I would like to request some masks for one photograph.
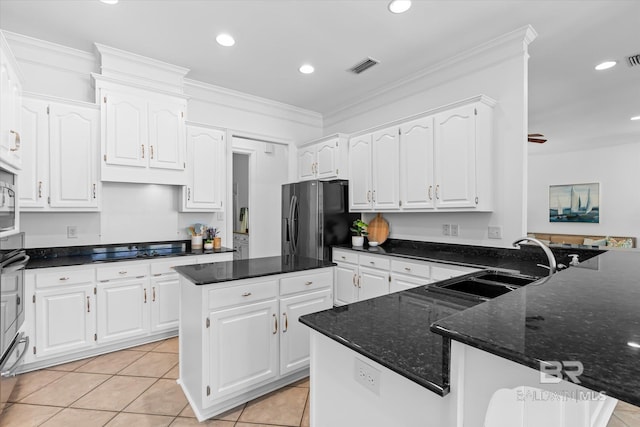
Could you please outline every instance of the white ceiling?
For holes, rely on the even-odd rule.
[[[122,0],[112,7],[95,0],[0,0],[0,28],[87,51],[93,51],[93,43],[97,42],[189,68],[190,78],[283,102],[328,115],[363,98],[368,94],[449,57],[530,23],[540,35],[530,46],[530,81],[529,130],[546,134],[549,140],[543,147],[530,144],[531,151],[559,151],[640,141],[640,121],[630,122],[630,116],[640,115],[640,67],[631,68],[623,61],[626,56],[640,53],[640,0],[499,0],[415,0],[409,12],[398,16],[388,13],[386,0]],[[344,71],[367,56],[380,60],[379,65],[358,76]],[[229,32],[237,39],[234,48],[224,48],[216,44],[215,37],[219,32]],[[618,67],[597,73],[593,66],[608,58],[618,59]],[[297,68],[304,62],[312,63],[317,71],[311,75],[302,75]]]

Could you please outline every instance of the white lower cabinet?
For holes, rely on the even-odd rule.
[[[301,316],[332,307],[333,267],[321,269],[197,286],[181,276],[180,299],[180,383],[199,421],[210,418],[231,408],[307,376],[309,361],[309,329],[297,320]]]
[[[179,277],[177,273],[170,273],[151,278],[151,319],[150,330],[154,332],[177,329],[179,320],[179,287]]]
[[[94,338],[96,312],[94,290],[94,283],[65,286],[35,292],[33,302],[38,308],[36,312],[35,341],[33,352],[36,357],[43,358],[86,349],[93,347],[95,343]]]
[[[349,304],[356,301],[358,290],[357,286],[358,268],[357,264],[348,264],[350,263],[337,262],[334,255],[334,262],[336,262],[334,284],[335,288],[334,295],[334,305],[342,305]]]
[[[148,293],[149,281],[148,277],[118,280],[107,283],[99,283],[97,287],[98,291],[98,310],[97,331],[99,343],[106,343],[146,335],[149,329],[149,312]]]
[[[388,294],[389,292],[389,271],[360,266],[359,268],[358,287],[358,301],[369,299]]]

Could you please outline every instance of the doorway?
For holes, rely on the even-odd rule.
[[[234,259],[245,259],[249,258],[249,245],[250,241],[249,234],[249,174],[250,154],[234,152],[232,169],[233,173],[233,233]]]

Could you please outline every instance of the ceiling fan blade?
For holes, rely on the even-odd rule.
[[[544,135],[542,134],[536,133],[532,133],[534,134],[528,134],[529,137],[544,137]]]
[[[546,142],[548,140],[544,139],[532,138],[528,138],[528,141],[534,143],[541,143],[541,144]]]

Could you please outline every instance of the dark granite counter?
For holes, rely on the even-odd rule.
[[[331,261],[324,261],[316,259],[300,257],[289,257],[273,256],[275,257],[256,258],[187,266],[179,266],[174,269],[196,285],[203,285],[273,275],[335,266]]]
[[[423,286],[416,288],[300,317],[302,323],[411,380],[443,396],[449,392],[449,342],[438,335],[431,332],[428,325],[438,320],[478,304],[477,300],[453,296],[433,288]]]
[[[200,250],[191,250],[190,240],[183,241],[157,242],[93,245],[45,248],[27,249],[27,255],[31,256],[26,268],[29,269],[83,265],[87,264],[160,258],[165,257],[187,256],[234,252],[234,249],[224,248],[206,251]]]
[[[640,406],[640,252],[610,251],[599,256],[590,265],[590,269],[574,267],[556,274],[545,283],[538,285],[530,285],[446,318],[438,320],[430,327],[434,332],[537,370],[541,361],[580,361],[585,370],[579,377],[582,386]]]
[[[478,268],[496,268],[518,272],[522,274],[541,277],[549,274],[547,269],[535,266],[538,264],[548,265],[548,261],[542,250],[538,246],[526,244],[521,245],[519,250],[514,248],[501,248],[414,241],[390,239],[383,246],[369,247],[336,246],[337,249],[343,249],[352,250],[369,254],[377,254],[412,259],[459,265]],[[604,251],[585,246],[579,247],[575,245],[552,245],[551,249],[558,262],[568,266],[571,259],[568,254],[578,254],[581,262],[598,255]]]

